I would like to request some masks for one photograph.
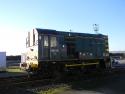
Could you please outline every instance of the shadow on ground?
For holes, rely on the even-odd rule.
[[[38,93],[31,92],[26,90],[22,88],[13,87],[12,85],[12,87],[8,87],[0,88],[0,94],[36,94]]]
[[[80,79],[76,79],[76,80],[68,84],[70,85],[72,90],[81,91],[94,91],[100,94],[125,94],[125,72],[124,74],[120,74],[109,76],[106,77],[106,75],[103,77],[98,78],[91,80],[93,79],[89,80],[89,79],[84,80]],[[89,94],[97,94],[95,93],[86,93]],[[84,93],[79,93],[82,94],[87,94],[83,92]],[[74,93],[73,93],[71,94],[76,94]]]

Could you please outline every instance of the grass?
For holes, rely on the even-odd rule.
[[[23,73],[24,71],[25,70],[21,70],[19,66],[9,66],[8,68],[7,66],[6,72],[11,73]]]
[[[17,66],[9,66],[6,68],[13,69],[19,69],[21,67]]]
[[[21,70],[20,69],[20,68],[16,67],[18,68],[15,67],[13,68],[8,68],[7,67],[6,72],[10,72],[11,73],[15,72],[20,73],[25,71]]]
[[[19,69],[21,68],[6,68],[5,72],[0,75],[1,78],[2,76],[5,77],[12,77],[16,76],[27,75],[27,72],[26,72],[22,70]]]
[[[37,94],[59,94],[65,91],[70,89],[70,87],[68,86],[60,86],[62,87],[52,88],[46,91],[42,91],[42,89],[39,93],[38,91]]]

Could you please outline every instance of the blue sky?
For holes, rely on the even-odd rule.
[[[28,31],[35,27],[42,28],[54,29],[56,30],[69,31],[70,29],[74,32],[93,33],[94,33],[92,25],[95,24],[99,24],[99,33],[105,34],[109,36],[109,44],[110,50],[125,50],[125,41],[124,43],[125,37],[125,20],[124,22],[125,16],[125,0],[1,0],[0,3],[0,33],[1,31],[0,38],[1,47],[0,45],[0,51],[7,51],[7,54],[19,54],[23,52],[25,48],[25,39],[27,32]]]

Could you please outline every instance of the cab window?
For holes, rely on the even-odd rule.
[[[44,36],[44,46],[47,47],[48,47],[48,43],[49,45],[48,40],[48,36]]]
[[[50,47],[56,47],[57,45],[57,38],[55,37],[51,37],[50,40]]]

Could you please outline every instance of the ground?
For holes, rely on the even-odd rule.
[[[64,89],[62,91],[62,87],[60,91],[60,88],[58,88],[53,92],[54,91],[50,91],[47,93],[48,92],[44,93],[45,94],[125,94],[125,72],[123,71],[122,73],[118,73],[114,75],[110,76],[101,77],[93,80],[87,80],[89,79],[84,80],[80,79],[81,80],[77,79],[76,80],[68,83],[66,83],[68,87],[68,89]],[[31,92],[33,91],[29,89],[29,90],[23,87],[15,87],[11,86],[13,87],[8,87],[4,88],[0,87],[0,94],[38,94],[38,92]],[[120,64],[122,63],[119,64],[116,66],[121,68],[125,67],[125,63],[123,64],[124,63]],[[8,70],[9,72],[10,73],[16,70]],[[43,94],[42,92],[39,92],[39,94]],[[19,69],[18,72],[20,72]]]
[[[98,79],[91,81],[92,80],[80,81],[81,80],[70,82],[72,83],[68,83],[67,86],[69,86],[68,89],[62,90],[62,87],[60,91],[59,89],[61,88],[57,88],[56,90],[57,92],[50,91],[46,93],[43,94],[125,94],[125,74],[118,74],[120,75],[111,76],[113,77],[108,77],[105,79]],[[15,87],[11,86],[13,87],[0,88],[0,94],[42,94],[44,93],[33,92],[25,88],[21,87],[17,88],[19,87]]]

